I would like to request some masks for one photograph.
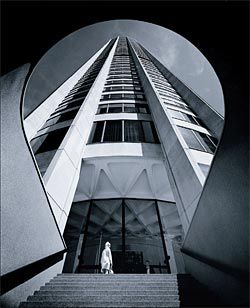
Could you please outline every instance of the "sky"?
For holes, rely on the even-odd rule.
[[[24,114],[25,118],[34,108],[39,105],[58,87],[90,58],[99,49],[110,39],[119,36],[127,36],[136,40],[141,44],[169,70],[223,117],[224,115],[224,102],[222,89],[220,83],[216,74],[212,67],[205,57],[196,47],[183,37],[172,31],[157,25],[145,22],[132,20],[114,20],[95,24],[80,29],[67,36],[56,44],[43,56],[34,69],[32,73],[26,88],[24,104]]]

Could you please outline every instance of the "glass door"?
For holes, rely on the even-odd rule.
[[[98,200],[92,201],[88,222],[86,222],[84,235],[85,239],[83,242],[80,256],[79,261],[78,272],[85,273],[96,273],[100,272],[100,264],[101,254],[106,242],[109,241],[112,246],[111,248],[112,252],[121,249],[122,239],[122,199],[117,199],[115,200]]]
[[[157,214],[156,203],[154,200],[143,200],[125,199],[125,265],[124,272],[129,273],[147,273],[147,267],[149,267],[151,273],[166,273],[167,271],[165,252],[162,240],[160,224],[159,223],[159,218]]]

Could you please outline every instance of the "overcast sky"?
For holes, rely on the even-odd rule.
[[[57,43],[44,55],[35,68],[32,74],[26,90],[24,106],[24,114],[28,114],[45,99],[111,38],[118,36],[128,36],[135,39],[140,43],[149,51],[177,77],[181,80],[220,114],[224,116],[224,103],[222,89],[216,74],[209,63],[196,47],[183,37],[168,29],[149,23],[131,20],[115,20],[95,24],[81,29],[69,35]]]

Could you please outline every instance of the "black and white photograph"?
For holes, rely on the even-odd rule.
[[[1,260],[1,308],[72,308],[249,307],[249,40],[249,1],[33,1],[5,1],[1,2]]]

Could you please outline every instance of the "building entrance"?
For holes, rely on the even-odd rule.
[[[100,260],[102,251],[107,241],[111,242],[111,248],[113,259],[113,269],[115,273],[146,273],[149,265],[151,273],[170,273],[167,253],[159,211],[157,200],[119,199],[113,199],[111,200],[91,200],[88,204],[88,210],[82,230],[83,234],[76,272],[81,273],[100,273]]]

